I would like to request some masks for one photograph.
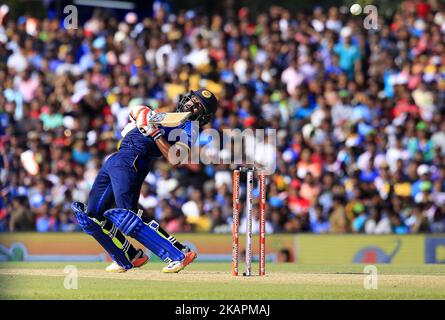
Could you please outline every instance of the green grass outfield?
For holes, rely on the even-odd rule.
[[[345,265],[320,265],[274,264],[267,265],[267,275],[263,277],[231,277],[229,263],[194,263],[179,274],[162,274],[160,270],[164,264],[150,261],[144,268],[132,270],[121,274],[109,274],[104,271],[107,263],[49,263],[27,262],[0,263],[0,299],[173,299],[233,299],[238,300],[261,299],[433,299],[445,299],[445,265],[378,265],[378,288],[374,290],[364,290],[364,265],[355,264]],[[78,270],[78,290],[68,290],[64,288],[64,268],[67,264],[76,266]]]

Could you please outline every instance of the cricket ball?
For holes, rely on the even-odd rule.
[[[358,4],[353,4],[350,8],[350,10],[351,14],[356,15],[357,15],[361,14],[362,10],[361,6]]]

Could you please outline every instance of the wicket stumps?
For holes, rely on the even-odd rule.
[[[233,171],[233,212],[232,235],[232,270],[231,272],[233,276],[238,276],[239,270],[239,248],[240,196],[240,176],[241,172],[246,172],[246,239],[245,262],[246,268],[243,275],[248,276],[252,276],[252,231],[253,209],[253,191],[255,168],[251,167],[246,168],[242,167]],[[265,264],[266,256],[265,248],[266,194],[266,190],[265,175],[264,171],[258,171],[259,201],[259,276],[265,276]]]
[[[239,192],[240,174],[240,170],[233,170],[233,210],[232,233],[232,275],[237,277],[239,269],[238,271],[239,263],[238,265],[239,251]]]

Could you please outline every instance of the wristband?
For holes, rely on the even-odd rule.
[[[150,132],[150,137],[155,141],[162,137],[163,132],[158,128],[159,129],[157,129],[151,133]]]

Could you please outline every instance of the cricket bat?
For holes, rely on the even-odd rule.
[[[168,113],[164,112],[160,112],[155,114],[148,120],[149,123],[156,124],[166,127],[175,127],[179,125],[184,123],[193,114],[190,112]]]

